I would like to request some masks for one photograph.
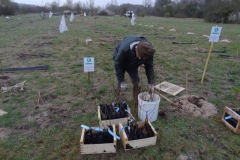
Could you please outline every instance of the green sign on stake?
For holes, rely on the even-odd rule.
[[[94,72],[94,58],[92,57],[84,57],[84,72],[88,72],[88,84],[90,84],[90,72]]]
[[[210,34],[209,41],[210,42],[211,42],[210,50],[209,51],[205,66],[201,81],[202,84],[204,78],[208,63],[210,56],[213,46],[213,42],[218,42],[219,40],[220,35],[221,33],[222,27],[220,27],[214,26],[214,28],[213,26]]]

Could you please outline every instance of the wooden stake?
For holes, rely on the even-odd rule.
[[[90,84],[90,72],[88,72],[88,84]]]
[[[38,98],[37,105],[38,107],[40,103],[40,99],[42,102],[43,105],[44,103],[44,102],[40,94],[40,92],[41,91],[37,90],[38,94]]]
[[[237,60],[238,58],[238,50],[237,52]]]
[[[181,108],[179,105],[170,100],[166,97],[161,94],[155,90],[154,91],[154,92],[166,100],[172,105],[178,108]]]
[[[2,76],[3,75],[2,68],[2,63],[0,58],[0,60],[1,72]]]
[[[202,84],[204,78],[207,67],[210,56],[212,50],[213,44],[213,43],[212,41],[210,48],[206,62],[204,70],[201,81]]]
[[[186,103],[188,100],[188,94],[187,89],[188,91],[187,87],[188,89],[188,73],[186,73]]]
[[[38,90],[37,89],[38,95],[37,106],[39,106],[40,94]]]

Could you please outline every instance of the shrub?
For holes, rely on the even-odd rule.
[[[145,12],[141,12],[137,15],[141,17],[145,17]]]
[[[108,16],[108,13],[105,11],[103,10],[99,12],[98,15],[104,16]]]
[[[163,15],[168,18],[171,16],[169,12],[167,12]]]

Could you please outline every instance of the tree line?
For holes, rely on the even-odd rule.
[[[72,11],[77,14],[82,14],[84,11],[88,14],[92,14],[97,13],[97,11],[101,9],[105,9],[115,13],[117,15],[123,16],[128,10],[134,11],[135,15],[140,16],[154,16],[165,17],[188,18],[203,18],[206,22],[227,23],[240,23],[240,0],[154,0],[142,0],[142,5],[134,5],[129,3],[125,4],[118,5],[117,0],[110,0],[104,8],[100,6],[95,6],[95,0],[87,0],[84,2],[81,1],[73,2],[73,0],[66,0],[60,7],[60,0],[54,0],[50,3],[45,3],[45,6],[41,6],[22,4],[15,3],[10,0],[0,0],[0,15],[11,15],[18,14],[31,13],[50,12],[48,11],[57,12],[63,12],[64,10],[68,10]]]
[[[160,16],[170,17],[189,18],[204,18],[207,22],[228,23],[240,23],[240,0],[156,0],[154,6],[155,15]]]

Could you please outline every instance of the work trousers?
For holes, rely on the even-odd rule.
[[[129,75],[131,79],[131,81],[133,85],[132,94],[134,102],[134,107],[138,107],[138,95],[141,91],[141,87],[139,86],[140,80],[138,72],[138,68],[135,69],[127,70],[126,70]],[[117,95],[118,99],[120,95],[120,91],[121,87],[120,89],[121,82],[118,82]]]

